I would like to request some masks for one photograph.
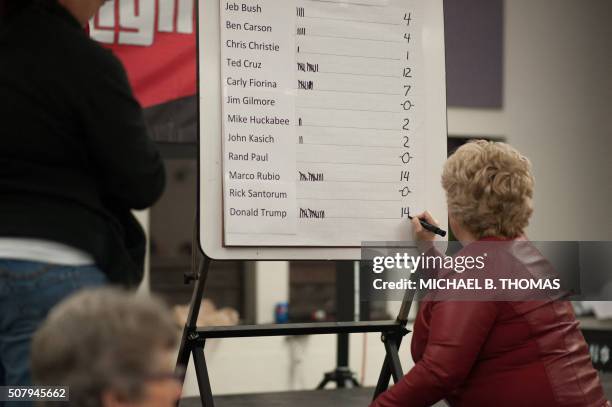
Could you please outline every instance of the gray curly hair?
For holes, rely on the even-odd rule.
[[[534,181],[529,160],[508,144],[481,140],[476,140],[461,146],[455,153],[451,155],[445,164],[442,177],[442,186],[446,190],[449,213],[454,216],[477,238],[488,237],[497,237],[514,238],[523,234],[533,210],[532,202]]]
[[[178,337],[178,326],[166,307],[159,300],[146,296],[137,295],[113,288],[102,288],[82,291],[64,301],[54,308],[33,338],[31,359],[33,380],[38,385],[69,386],[70,405],[84,407],[100,407],[103,390],[112,389],[127,400],[136,400],[143,395],[144,380],[154,369],[152,356],[159,350],[170,350],[176,346]],[[45,406],[57,405],[48,401]]]

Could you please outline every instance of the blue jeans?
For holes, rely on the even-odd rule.
[[[32,336],[51,308],[65,298],[82,288],[99,286],[107,283],[106,277],[96,266],[66,266],[27,261],[0,259],[0,386],[15,385],[31,385],[30,366],[30,346]],[[24,407],[28,404],[16,401],[16,405]],[[13,403],[6,403],[7,407]]]

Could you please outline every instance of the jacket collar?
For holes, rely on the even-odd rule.
[[[510,241],[519,240],[517,241],[527,240],[525,236],[521,235],[514,238],[501,237],[495,236],[491,236],[480,238],[479,241]]]
[[[51,2],[50,10],[52,13],[71,25],[80,30],[83,30],[83,28],[78,20],[64,7],[55,1]]]

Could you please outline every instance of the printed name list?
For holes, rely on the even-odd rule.
[[[422,25],[426,0],[325,0],[244,0],[220,2],[221,56],[224,198],[224,244],[241,246],[330,246],[357,247],[364,241],[409,240],[408,216],[424,209],[426,162],[428,158],[424,83]]]
[[[294,8],[290,3],[267,0],[245,2],[221,1],[222,73],[223,89],[223,139],[225,242],[231,244],[231,234],[251,233],[296,234],[296,196],[295,173],[296,148],[294,123],[295,114],[294,91],[295,76],[292,70],[278,68],[293,66],[295,59],[294,40],[291,34],[296,23],[287,15],[292,15]]]

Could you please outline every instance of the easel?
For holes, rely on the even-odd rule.
[[[198,70],[200,123],[206,123],[206,128],[200,130],[200,175],[205,174],[200,180],[199,205],[202,222],[198,222],[201,245],[192,245],[203,249],[205,257],[198,266],[192,266],[193,277],[196,281],[176,365],[185,366],[193,354],[201,401],[205,407],[213,407],[214,403],[204,351],[208,338],[223,338],[334,334],[345,339],[349,333],[380,332],[386,354],[374,394],[374,398],[387,389],[391,376],[397,383],[403,376],[398,350],[403,338],[408,332],[406,328],[413,292],[407,291],[396,320],[319,323],[252,325],[229,327],[197,327],[196,323],[211,261],[206,255],[216,259],[265,260],[301,260],[312,259],[354,260],[360,257],[358,243],[381,239],[368,239],[366,233],[350,244],[310,245],[298,241],[287,245],[272,243],[258,247],[258,240],[244,244],[226,245],[224,239],[224,208],[223,181],[226,176],[222,161],[224,125],[221,101],[225,94],[223,89],[221,56],[223,51],[221,37],[220,2],[213,0],[198,1],[198,32],[200,59]],[[427,148],[423,150],[423,174],[432,179],[439,180],[442,164],[446,158],[446,107],[443,11],[443,0],[423,0],[418,2],[419,25],[430,34],[424,36],[422,61],[428,68],[428,75],[419,80],[428,93],[427,114],[423,116],[422,129],[427,135]],[[435,213],[446,213],[444,194],[441,188],[423,188],[422,198]],[[347,375],[342,369],[331,372],[330,381],[343,380]],[[338,366],[342,368],[348,364],[339,359]]]
[[[201,402],[204,407],[214,407],[214,401],[204,351],[206,340],[212,338],[226,338],[303,335],[330,334],[342,334],[376,332],[380,332],[382,341],[385,347],[386,354],[373,397],[374,399],[388,388],[390,377],[396,383],[404,376],[398,352],[403,337],[409,332],[406,328],[413,295],[407,291],[396,320],[380,321],[335,322],[282,324],[248,325],[228,327],[197,327],[197,321],[204,290],[210,267],[211,259],[204,254],[197,271],[193,276],[196,281],[186,323],[182,335],[177,362],[177,369],[188,365],[190,355],[193,355],[194,363]]]

